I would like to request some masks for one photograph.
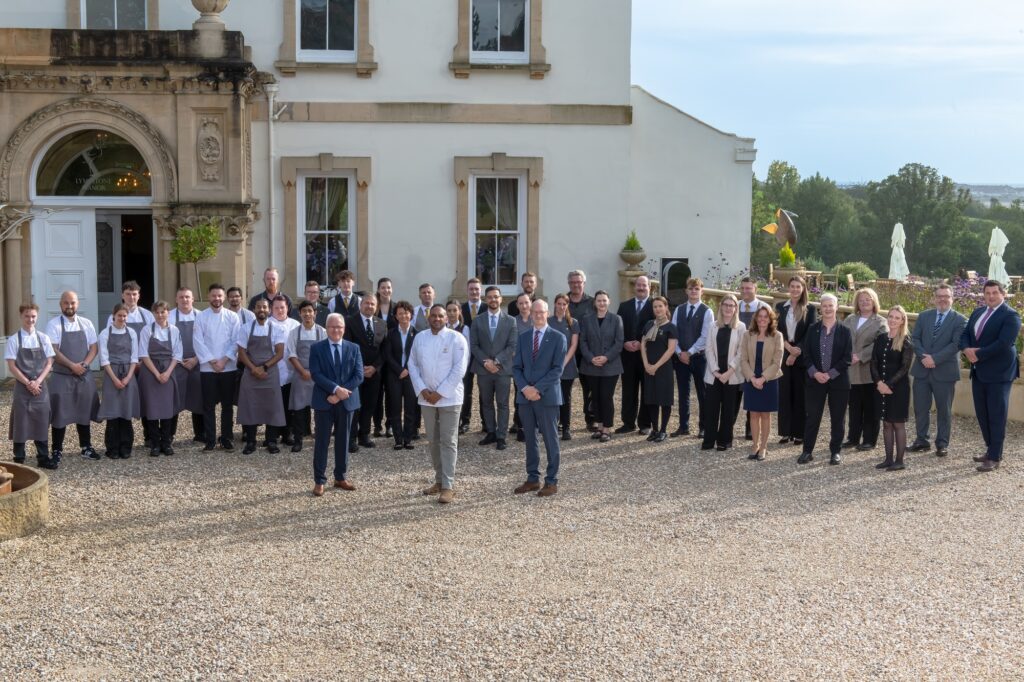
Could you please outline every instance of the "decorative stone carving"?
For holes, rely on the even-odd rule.
[[[171,77],[141,74],[116,76],[91,73],[72,78],[62,75],[44,74],[27,72],[0,74],[0,92],[38,91],[61,92],[71,94],[112,92],[195,93],[224,93],[237,94],[247,99],[262,92],[264,83],[272,80],[272,75],[251,68],[243,70],[234,70],[221,73],[205,73],[200,77],[193,76]]]
[[[193,7],[200,12],[201,16],[193,25],[194,29],[201,30],[210,26],[210,25],[217,26],[223,31],[224,23],[220,16],[231,0],[192,0]]]
[[[200,163],[199,172],[201,181],[209,183],[220,183],[222,175],[223,155],[223,141],[221,121],[221,116],[205,115],[199,118],[197,141],[197,157]]]
[[[260,216],[256,203],[235,205],[201,204],[179,205],[169,214],[154,214],[154,221],[163,239],[174,239],[180,227],[189,227],[214,222],[220,225],[222,241],[236,241],[245,239],[253,232],[253,226]]]

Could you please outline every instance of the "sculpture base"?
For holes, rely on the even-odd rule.
[[[32,534],[45,527],[49,518],[49,489],[48,478],[45,473],[32,467],[10,463],[3,463],[4,468],[15,477],[10,482],[12,493],[0,496],[0,541],[3,541]]]

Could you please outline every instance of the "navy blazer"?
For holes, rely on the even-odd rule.
[[[519,336],[513,369],[513,375],[516,386],[516,404],[524,404],[531,402],[522,393],[522,389],[531,385],[541,393],[539,404],[546,406],[560,406],[562,402],[561,381],[563,363],[567,350],[567,339],[562,333],[549,326],[542,337],[536,360],[532,351],[534,329],[527,331]]]
[[[328,396],[334,393],[335,389],[339,386],[350,391],[350,397],[341,403],[345,411],[351,412],[360,409],[358,386],[363,382],[363,362],[359,348],[356,344],[342,339],[341,369],[335,368],[330,340],[326,339],[311,345],[309,368],[314,384],[311,406],[315,410],[331,410],[334,406],[327,402]]]
[[[830,370],[834,369],[839,374],[831,379],[831,383],[838,388],[850,388],[850,379],[848,370],[852,360],[853,337],[849,329],[837,320],[833,328],[834,335]],[[828,371],[821,366],[821,350],[820,339],[824,326],[822,321],[818,321],[809,327],[801,345],[802,353],[805,363],[806,383],[817,383],[815,379],[808,374],[812,369],[816,371]]]
[[[978,361],[972,364],[970,374],[972,379],[976,379],[984,383],[1008,383],[1019,377],[1018,356],[1015,343],[1021,329],[1021,319],[1018,313],[1005,302],[991,314],[984,327],[980,339],[975,337],[975,326],[988,307],[983,306],[975,310],[971,315],[961,335],[959,345],[960,349],[977,348]]]

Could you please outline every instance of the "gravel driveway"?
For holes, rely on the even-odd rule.
[[[506,452],[476,446],[476,433],[461,437],[455,504],[444,507],[416,492],[433,480],[425,444],[397,453],[386,446],[354,454],[351,477],[359,490],[311,497],[311,454],[205,453],[183,441],[174,457],[89,462],[73,454],[51,478],[51,524],[37,536],[0,544],[0,675],[4,679],[280,679],[435,678],[630,679],[1022,679],[1024,664],[1023,428],[1012,425],[1007,463],[996,474],[978,475],[969,459],[981,446],[975,423],[957,419],[950,458],[908,454],[909,469],[898,474],[874,470],[879,453],[853,453],[837,468],[821,461],[797,467],[797,448],[773,446],[765,463],[747,461],[744,440],[728,453],[700,452],[694,437],[653,445],[634,435],[599,445],[578,430],[564,449],[559,495],[547,500],[510,494],[524,478],[523,447],[513,441]],[[5,432],[10,393],[0,395],[0,426]]]

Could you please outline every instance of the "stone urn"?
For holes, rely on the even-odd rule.
[[[191,0],[195,9],[200,12],[201,16],[192,26],[198,30],[204,26],[214,25],[223,26],[224,23],[219,14],[226,9],[231,0]]]
[[[643,249],[631,250],[624,249],[619,253],[620,257],[627,265],[627,270],[638,270],[640,263],[646,260],[646,253]]]

